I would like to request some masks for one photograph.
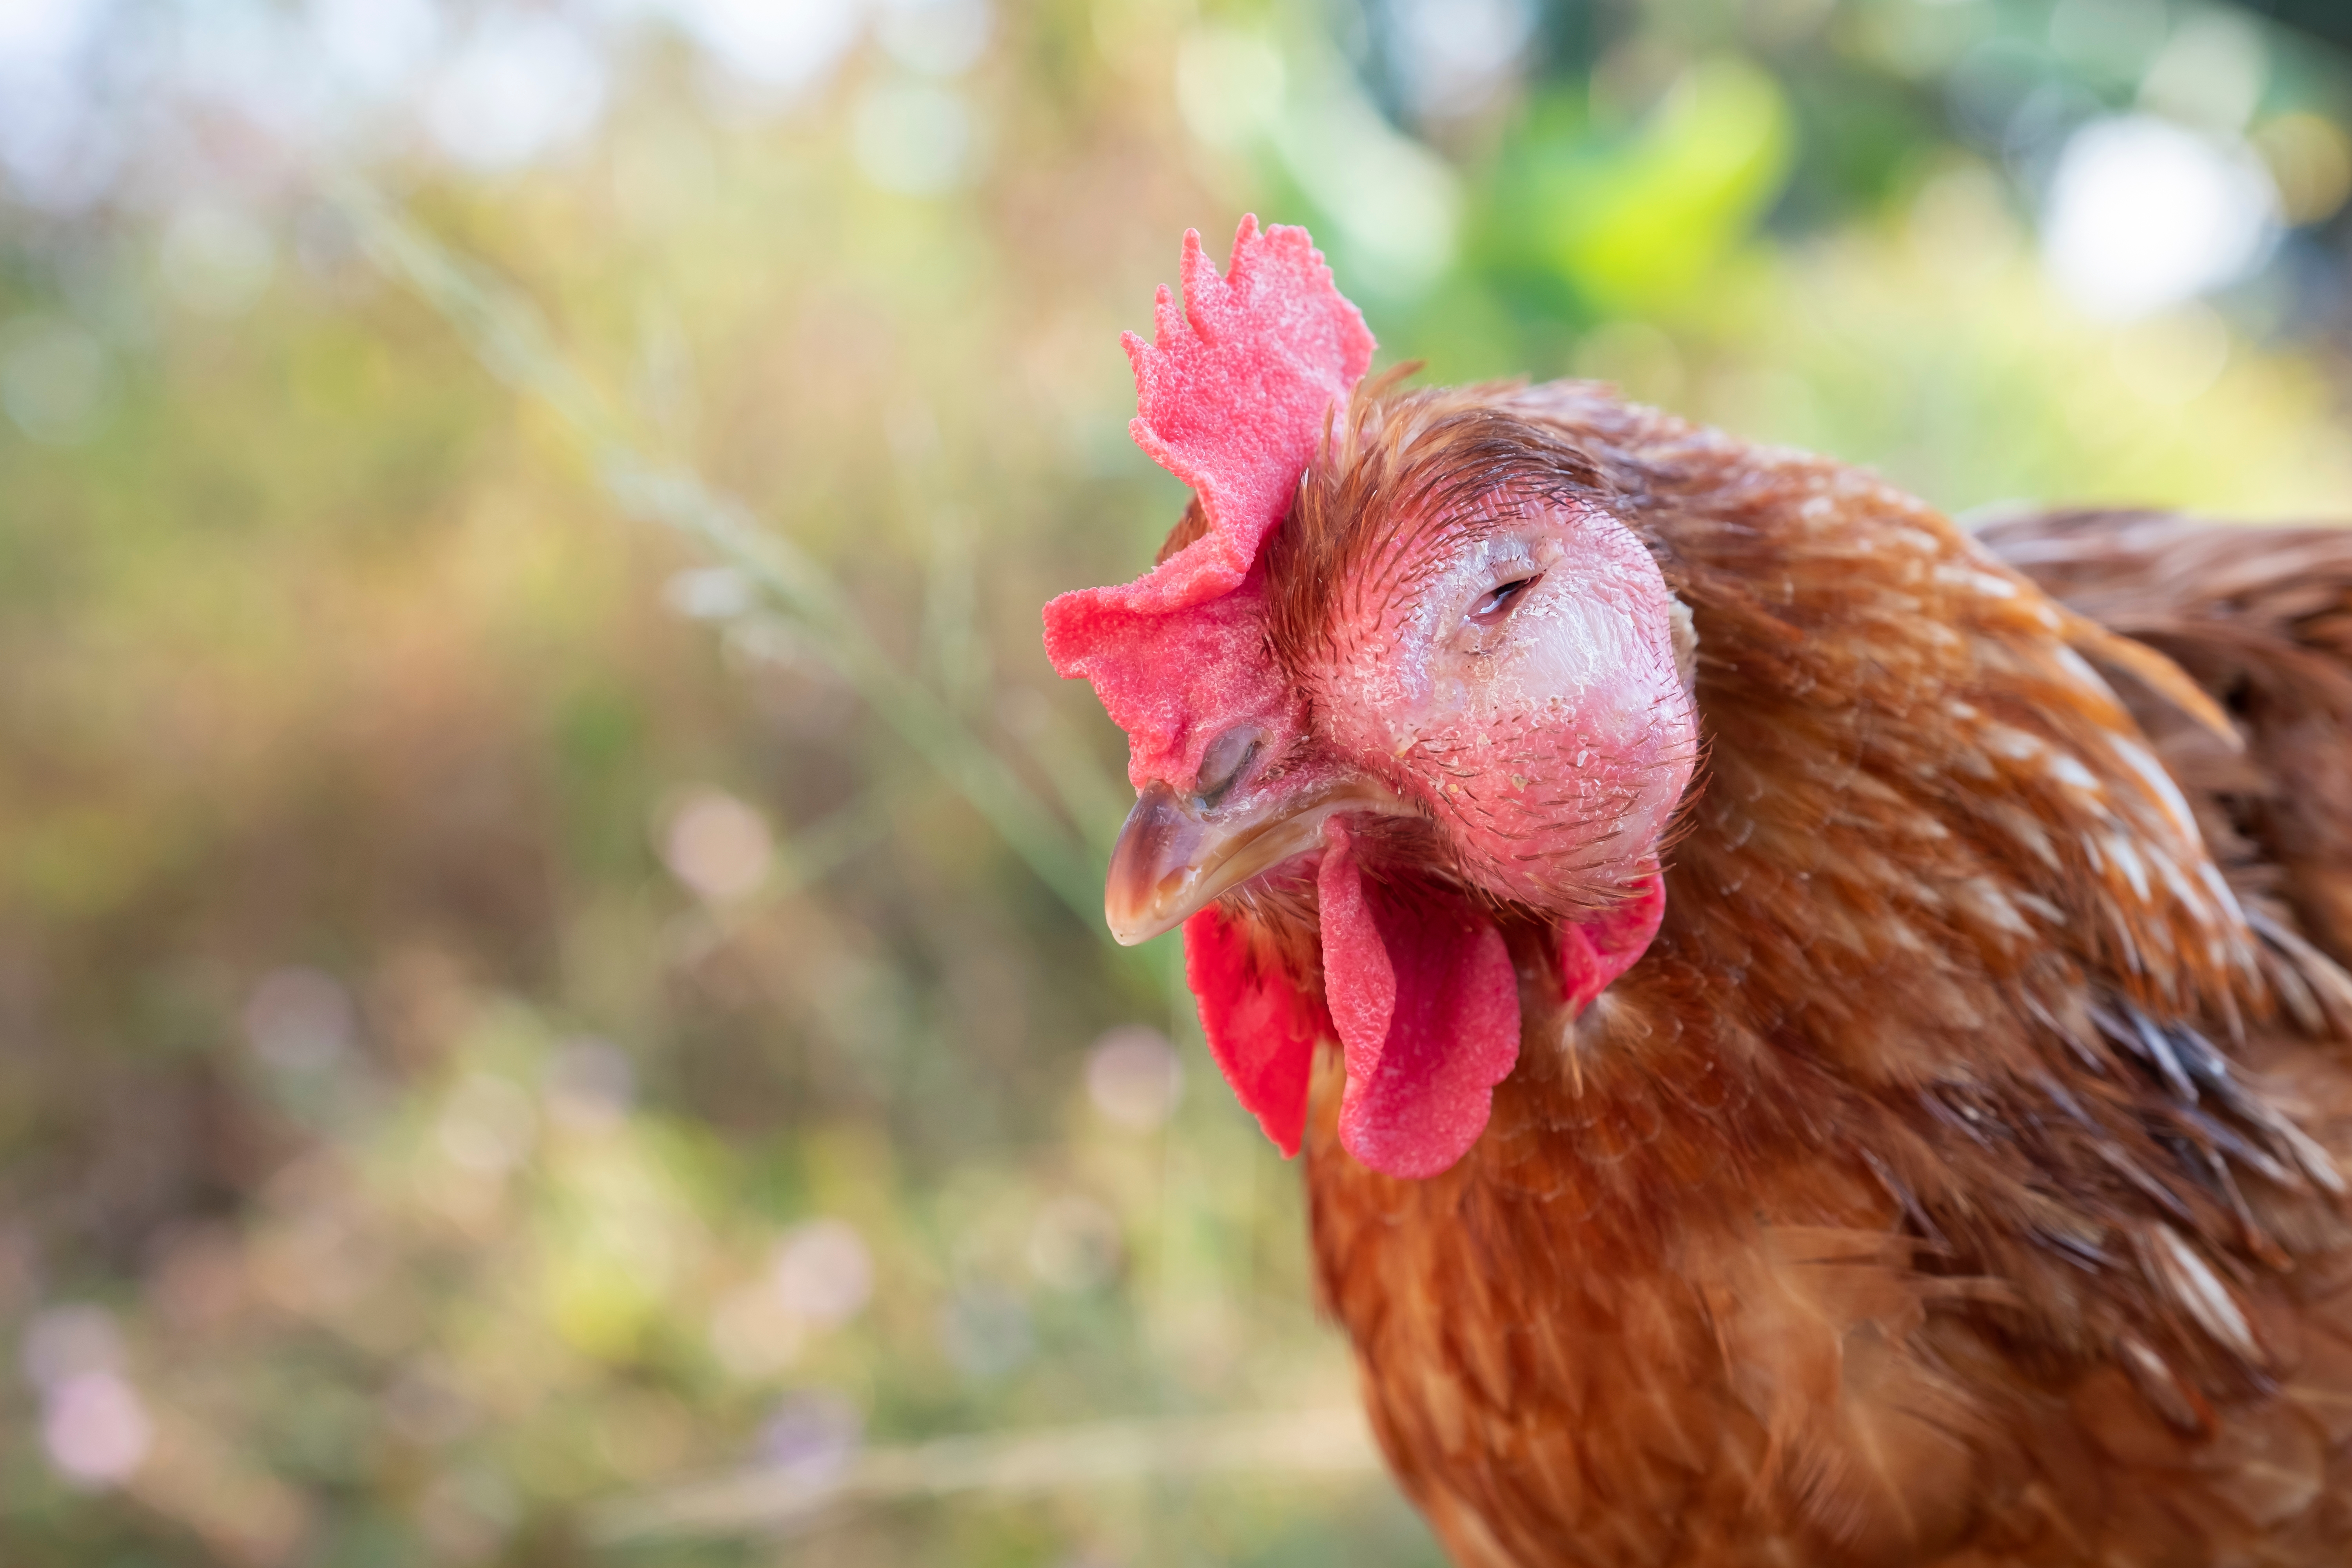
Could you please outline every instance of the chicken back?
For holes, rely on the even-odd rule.
[[[1375,1432],[1403,1484],[1463,1565],[1882,1564],[2320,1565],[2352,1555],[2352,534],[2207,527],[2142,513],[2015,517],[1974,535],[1861,470],[1700,429],[1582,383],[1408,392],[1354,365],[1316,408],[1326,425],[1247,554],[1213,506],[1187,513],[1155,576],[1220,549],[1237,569],[1213,591],[1119,603],[1143,645],[1213,650],[1125,694],[1156,725],[1108,897],[1115,929],[1136,939],[1182,921],[1206,1033],[1237,1093],[1285,1147],[1303,1142],[1319,1294],[1354,1344]],[[1122,646],[1107,610],[1077,639],[1104,668]]]

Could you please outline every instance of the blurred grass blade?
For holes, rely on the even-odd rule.
[[[756,585],[771,605],[793,616],[810,633],[809,647],[834,668],[911,749],[967,800],[1043,881],[1091,929],[1110,941],[1100,919],[1100,877],[1092,854],[934,689],[902,670],[887,656],[833,576],[787,538],[758,523],[742,502],[710,489],[697,475],[649,459],[631,434],[629,421],[553,348],[540,316],[526,300],[447,251],[370,185],[349,180],[337,183],[331,195],[373,263],[413,289],[456,328],[479,361],[501,381],[548,406],[582,449],[623,510],[688,535]]]
[[[604,1505],[585,1521],[591,1541],[605,1545],[791,1531],[815,1524],[843,1507],[976,1493],[1017,1496],[1168,1478],[1217,1475],[1369,1474],[1380,1471],[1381,1461],[1360,1412],[1348,1406],[1328,1409],[1091,1423],[1062,1427],[960,1436],[865,1452],[828,1477],[769,1467],[750,1468]]]

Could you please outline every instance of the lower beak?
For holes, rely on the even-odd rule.
[[[1362,780],[1288,798],[1211,813],[1200,811],[1165,783],[1155,781],[1144,789],[1126,822],[1110,859],[1105,899],[1106,921],[1121,945],[1135,945],[1174,928],[1234,888],[1297,857],[1320,849],[1324,822],[1345,812],[1411,816],[1414,812],[1383,787]]]

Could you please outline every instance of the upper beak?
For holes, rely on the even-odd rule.
[[[1397,816],[1416,815],[1392,794],[1366,779],[1340,785],[1214,812],[1201,811],[1162,781],[1147,785],[1131,811],[1111,856],[1105,896],[1106,918],[1112,934],[1122,945],[1135,945],[1178,926],[1226,892],[1294,858],[1320,848],[1324,823],[1333,816],[1355,811]]]

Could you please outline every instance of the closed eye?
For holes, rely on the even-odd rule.
[[[1475,626],[1493,626],[1506,617],[1528,589],[1540,580],[1541,574],[1534,574],[1498,585],[1481,597],[1469,612],[1467,619]]]

